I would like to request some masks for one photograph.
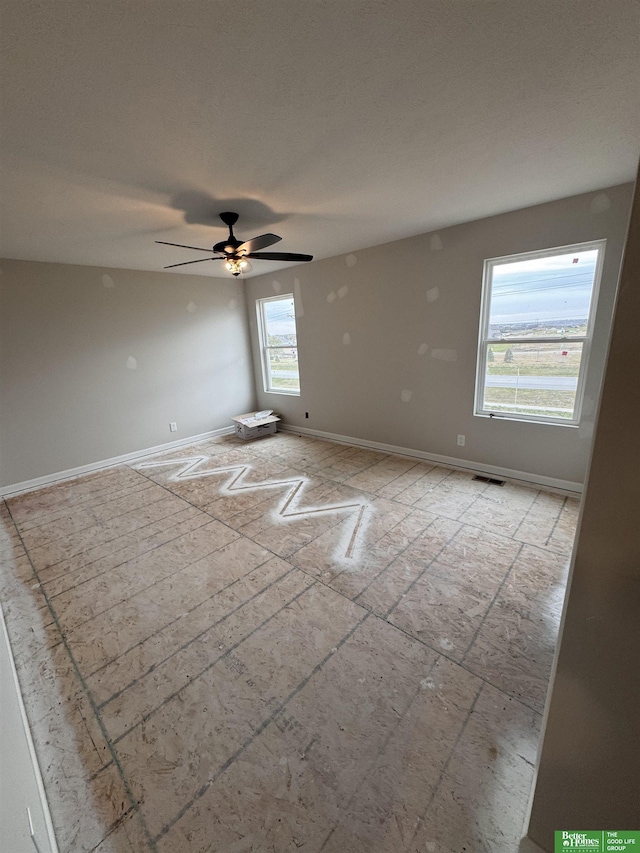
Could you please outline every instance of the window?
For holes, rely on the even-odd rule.
[[[594,242],[495,259],[485,261],[479,343],[475,415],[576,426],[579,422],[605,241]]]
[[[295,320],[294,299],[292,294],[257,300],[258,320],[262,355],[263,378],[265,391],[285,394],[300,395],[297,341]]]

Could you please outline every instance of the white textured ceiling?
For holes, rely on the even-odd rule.
[[[0,0],[2,49],[2,253],[5,257],[152,270],[200,255],[153,244],[156,239],[207,247],[226,236],[216,214],[228,209],[240,212],[237,235],[244,239],[272,230],[284,238],[273,250],[331,256],[457,223],[631,180],[638,160],[640,3],[633,0],[179,0]],[[189,274],[226,275],[215,263],[178,268]],[[254,263],[254,273],[270,272],[283,264]]]

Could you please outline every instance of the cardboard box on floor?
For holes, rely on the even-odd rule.
[[[262,411],[244,414],[230,418],[235,424],[235,435],[242,440],[251,440],[276,433],[276,423],[280,421],[280,418],[274,415],[271,409]]]

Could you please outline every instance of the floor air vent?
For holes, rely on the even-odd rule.
[[[487,477],[485,476],[477,475],[473,477],[473,481],[474,480],[482,482],[493,485],[502,486],[504,485],[505,481],[499,479]]]

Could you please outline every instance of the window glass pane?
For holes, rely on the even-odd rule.
[[[586,332],[598,253],[596,249],[586,250],[513,262],[500,263],[493,266],[489,323],[489,337],[496,338],[564,336],[584,336]]]
[[[294,302],[292,297],[285,297],[281,299],[263,302],[263,307],[267,339],[264,344],[272,346],[293,346],[297,345],[295,321]]]
[[[581,342],[567,342],[559,343],[525,343],[507,342],[488,345],[485,366],[484,410],[490,412],[572,419],[574,415],[577,385],[583,346]]]
[[[268,349],[267,353],[269,376],[270,381],[269,386],[271,390],[300,391],[297,348],[284,348],[282,349]]]

